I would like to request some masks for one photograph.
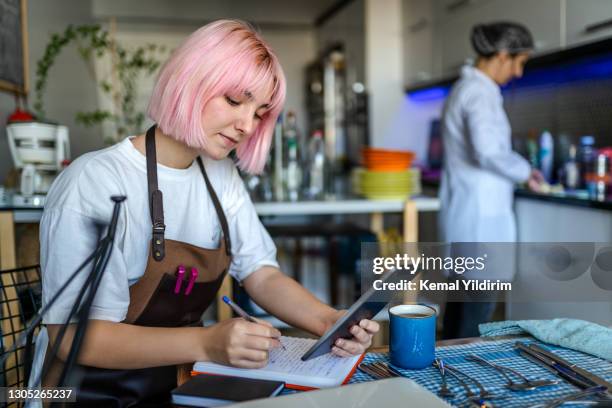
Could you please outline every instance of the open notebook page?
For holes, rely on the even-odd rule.
[[[356,356],[345,358],[335,356],[329,353],[307,361],[302,361],[301,357],[317,340],[292,337],[281,337],[281,341],[286,350],[281,347],[274,349],[270,352],[268,365],[260,369],[246,369],[231,367],[209,362],[196,362],[193,369],[197,372],[238,376],[242,377],[284,381],[288,384],[320,388],[336,386],[341,384],[354,368],[361,356]]]

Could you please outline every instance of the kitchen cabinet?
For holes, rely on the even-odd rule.
[[[540,0],[536,1],[528,0],[515,0],[510,2],[505,0],[494,0],[484,4],[478,10],[480,17],[487,21],[510,21],[524,24],[532,33],[535,43],[535,51],[539,53],[548,51],[559,48],[562,44],[561,37],[561,0]]]
[[[499,21],[513,21],[526,25],[534,36],[536,52],[541,53],[561,47],[565,41],[562,37],[562,2],[567,0],[510,0],[404,0],[403,6],[404,62],[404,78],[406,84],[460,73],[459,69],[466,61],[475,57],[470,40],[471,28],[477,24]],[[576,24],[584,27],[590,20],[578,20],[570,15],[570,11],[577,7],[583,0],[568,0],[567,15]],[[586,0],[594,3],[612,5],[611,0]],[[609,11],[606,15],[612,16]]]
[[[551,282],[550,286],[542,287],[534,283],[538,278],[532,274],[543,273],[539,269],[535,270],[528,260],[530,256],[522,252],[530,249],[521,245],[518,252],[516,280],[523,283],[519,293],[508,292],[506,300],[506,320],[568,318],[584,319],[608,326],[612,324],[612,292],[602,295],[602,289],[595,285],[588,272],[575,279],[565,281],[555,289],[553,284],[558,282]],[[552,243],[556,242],[575,243],[581,242],[592,243],[612,243],[612,210],[590,208],[526,198],[516,197],[515,204],[518,238],[519,243],[529,242]],[[554,301],[525,302],[525,298],[537,298],[542,299],[552,297]],[[580,264],[580,259],[572,255],[570,266]],[[571,299],[567,299],[563,294],[570,290]],[[533,297],[528,293],[532,289]],[[601,301],[603,295],[607,300]]]
[[[461,66],[465,63],[467,59],[475,57],[470,41],[470,35],[472,27],[476,24],[491,20],[482,16],[480,10],[484,5],[492,0],[436,0],[435,3],[434,13],[436,17],[436,25],[434,29],[434,41],[437,49],[440,54],[439,58],[440,70],[443,75],[457,74]]]
[[[403,4],[402,15],[403,13],[403,34],[404,72],[404,83],[411,83],[430,80],[436,77],[439,73],[435,68],[433,39],[434,27],[433,2],[430,0],[405,0]]]
[[[457,73],[458,69],[465,63],[466,59],[475,57],[470,40],[471,28],[477,24],[499,21],[510,21],[523,24],[528,27],[534,37],[536,52],[542,52],[561,47],[561,0],[515,0],[511,2],[506,0],[439,0],[436,4],[435,12],[437,25],[435,29],[436,42],[439,46],[442,60],[441,64],[443,74]]]
[[[566,4],[566,42],[568,46],[604,38],[612,36],[612,1],[608,0],[565,0]]]

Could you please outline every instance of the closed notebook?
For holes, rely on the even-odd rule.
[[[334,387],[346,383],[354,372],[359,362],[363,359],[363,355],[343,358],[329,353],[307,361],[302,361],[301,356],[318,340],[292,337],[281,337],[281,341],[286,350],[281,347],[270,350],[268,366],[260,369],[250,369],[238,368],[207,362],[196,362],[193,367],[193,374],[202,373],[281,381],[285,382],[287,388],[306,390],[310,389]]]
[[[283,389],[285,383],[278,381],[271,381],[224,376],[199,375],[194,377],[179,387],[172,391],[172,403],[178,405],[207,407],[218,406],[234,403],[275,396]]]

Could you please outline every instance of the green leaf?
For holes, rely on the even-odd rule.
[[[100,81],[100,85],[103,91],[107,93],[110,93],[112,89],[111,84],[107,81]]]
[[[113,118],[113,116],[110,112],[101,110],[96,110],[89,112],[77,112],[75,116],[75,121],[84,125],[88,127],[96,125]]]
[[[115,51],[117,59],[113,59],[114,68],[119,80],[118,89],[114,89],[113,84],[105,80],[98,81],[98,85],[102,91],[112,96],[114,100],[119,100],[119,106],[115,106],[116,114],[103,110],[95,110],[91,112],[77,112],[76,121],[89,127],[107,120],[115,121],[119,135],[124,135],[133,130],[139,132],[145,117],[144,112],[137,112],[135,106],[137,92],[136,79],[142,74],[151,75],[158,69],[161,64],[156,53],[165,51],[166,47],[155,44],[149,44],[130,50],[126,49],[112,39],[109,33],[98,24],[73,26],[69,24],[62,33],[55,33],[51,35],[42,57],[36,63],[35,93],[33,106],[38,117],[44,117],[43,94],[46,88],[49,72],[61,52],[66,46],[75,43],[78,53],[85,62],[90,63],[93,56],[100,58],[107,52]],[[129,129],[126,124],[134,129]]]

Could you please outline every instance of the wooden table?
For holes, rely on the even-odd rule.
[[[43,206],[12,206],[0,205],[0,270],[12,269],[17,267],[16,262],[15,231],[15,224],[22,223],[38,223],[42,215]]]

